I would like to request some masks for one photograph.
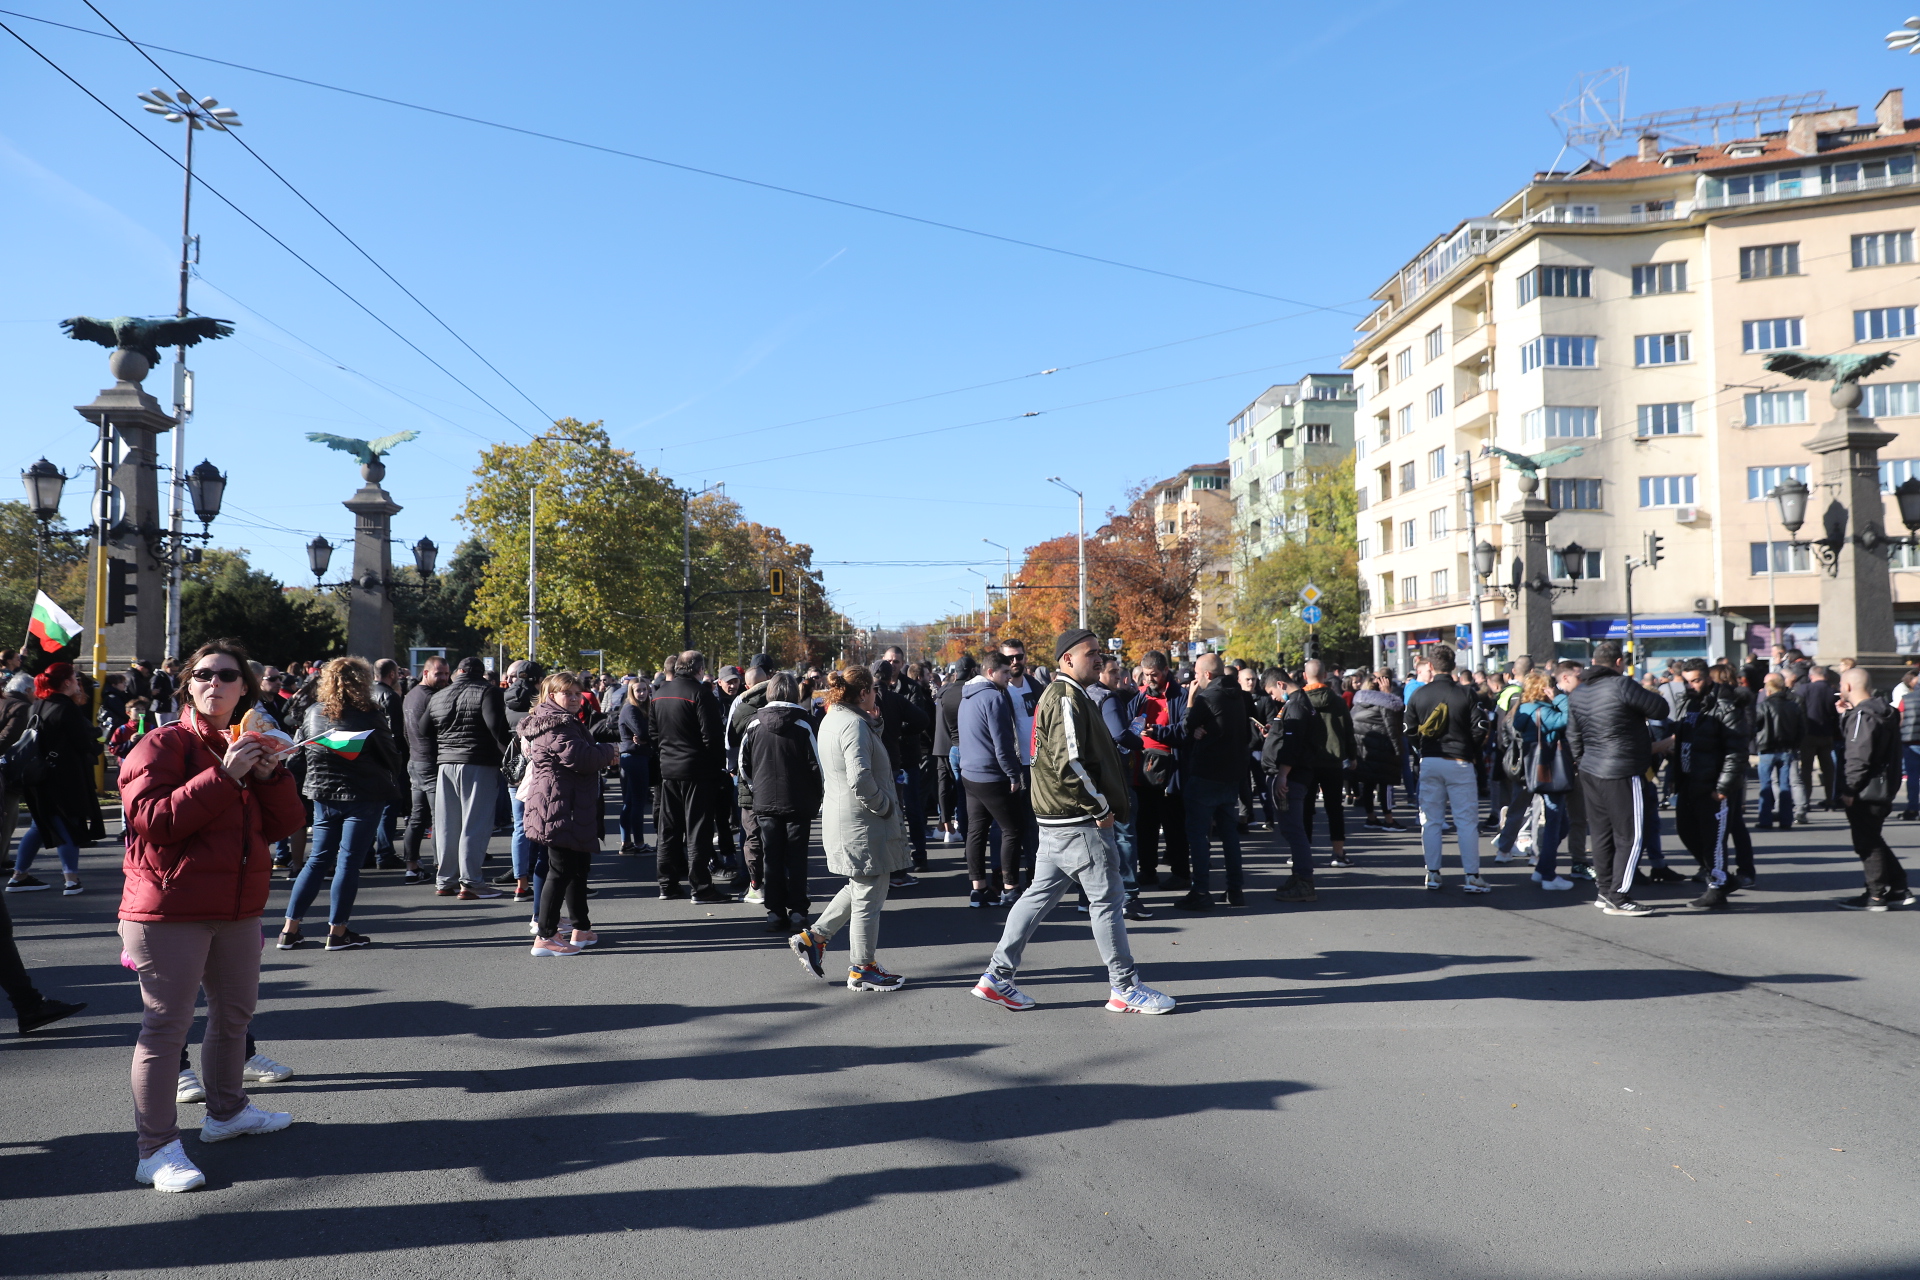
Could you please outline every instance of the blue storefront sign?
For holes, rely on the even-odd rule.
[[[1634,619],[1634,631],[1637,637],[1648,638],[1704,636],[1708,634],[1708,619],[1698,616],[1685,617],[1648,617]],[[1626,639],[1627,625],[1625,618],[1608,619],[1569,619],[1561,621],[1566,639]]]

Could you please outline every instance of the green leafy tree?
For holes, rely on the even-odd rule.
[[[209,639],[238,637],[256,661],[283,667],[294,661],[326,658],[344,651],[345,625],[335,604],[304,588],[287,588],[269,574],[249,566],[247,550],[215,548],[207,550],[201,563],[182,572],[182,651],[187,654]]]
[[[487,634],[468,621],[491,555],[485,545],[476,538],[461,542],[435,578],[427,583],[424,591],[405,590],[394,593],[395,617],[395,653],[403,656],[413,646],[446,647],[451,660],[490,652],[493,642]],[[419,583],[419,575],[412,565],[396,566],[395,577],[403,583]]]
[[[1229,652],[1261,660],[1283,655],[1291,663],[1301,659],[1309,629],[1299,616],[1299,591],[1310,581],[1324,593],[1319,602],[1324,617],[1316,632],[1321,656],[1346,666],[1369,661],[1369,647],[1359,628],[1363,593],[1358,572],[1357,523],[1358,510],[1352,456],[1336,465],[1305,470],[1300,488],[1289,492],[1287,540],[1255,560],[1243,545],[1229,638]]]
[[[36,588],[36,571],[41,579],[41,586],[61,607],[84,624],[86,551],[84,542],[51,538],[43,548],[39,542],[39,527],[24,501],[0,502],[0,647],[18,648],[25,639]],[[64,522],[56,521],[51,527],[56,532],[65,530]]]

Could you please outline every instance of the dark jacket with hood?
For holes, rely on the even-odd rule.
[[[878,708],[882,718],[882,740],[891,762],[898,768],[914,768],[927,758],[933,725],[930,718],[907,691],[906,686],[915,686],[916,682],[902,678],[897,688],[880,690]]]
[[[1840,721],[1840,741],[1842,748],[1843,794],[1855,797],[1878,774],[1886,779],[1887,805],[1897,795],[1901,768],[1899,716],[1884,699],[1875,696],[1847,710]]]
[[[500,767],[509,731],[502,693],[488,678],[456,675],[449,684],[436,691],[429,703],[427,722],[436,740],[437,764]]]
[[[766,705],[771,679],[766,679],[748,688],[732,701],[726,716],[726,746],[728,765],[734,771],[738,808],[749,811],[756,811],[750,781],[742,765],[741,754],[746,732]]]
[[[614,744],[595,742],[577,717],[549,699],[536,704],[514,729],[528,764],[523,826],[527,838],[537,843],[573,851],[592,851],[598,847],[600,836],[600,774],[618,759]]]
[[[1404,706],[1401,698],[1393,692],[1362,688],[1356,693],[1350,710],[1360,776],[1370,781],[1399,782],[1401,778]]]
[[[1690,690],[1680,703],[1675,729],[1682,777],[1690,792],[1714,791],[1735,795],[1744,781],[1746,764],[1746,744],[1739,705],[1726,687],[1710,682],[1699,694]]]
[[[719,702],[703,684],[690,676],[675,676],[660,687],[648,705],[661,778],[673,780],[715,780],[723,772],[725,760],[725,735]]]
[[[1647,690],[1612,666],[1594,665],[1584,670],[1579,684],[1568,694],[1572,718],[1568,730],[1568,741],[1581,774],[1597,778],[1616,779],[1640,776],[1652,767],[1653,759],[1646,721],[1665,718],[1670,710],[1666,698]]]
[[[437,770],[437,740],[428,720],[429,705],[433,696],[438,690],[422,683],[409,690],[403,701],[403,720],[408,752],[409,774],[416,782],[431,778]]]
[[[1337,772],[1358,755],[1351,711],[1337,692],[1324,684],[1296,691],[1287,699],[1280,716],[1281,741],[1276,747],[1270,735],[1262,760],[1321,773]]]
[[[392,687],[376,681],[372,693],[375,706],[382,716],[388,732],[390,743],[404,765],[409,755],[407,730],[403,697]]]
[[[1246,700],[1240,688],[1222,676],[1192,688],[1186,716],[1183,767],[1186,778],[1236,784],[1247,775],[1252,730]]]
[[[352,759],[316,742],[308,741],[304,749],[306,764],[302,786],[303,795],[315,801],[353,803],[358,802],[392,804],[405,795],[406,766],[388,730],[388,719],[382,711],[346,706],[340,718],[331,717],[317,704],[309,708],[296,736],[303,741],[334,730],[349,733],[370,730],[374,732]]]
[[[747,720],[741,735],[738,753],[739,778],[743,804],[750,806],[754,814],[794,821],[811,821],[822,807],[823,785],[818,750],[809,708],[786,701],[767,701]]]

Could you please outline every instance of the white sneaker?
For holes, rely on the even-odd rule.
[[[150,1156],[137,1162],[135,1176],[137,1182],[152,1185],[156,1191],[172,1193],[189,1191],[204,1186],[206,1179],[204,1173],[185,1156],[182,1142],[177,1139]]]
[[[204,1087],[194,1071],[190,1069],[180,1072],[176,1088],[176,1102],[181,1103],[204,1103],[206,1099]]]
[[[1424,888],[1429,891],[1439,891],[1442,887],[1441,873],[1436,870],[1430,870],[1425,873]]]
[[[1537,884],[1542,883],[1544,879],[1543,875],[1536,870],[1530,873],[1530,879]]]
[[[1477,874],[1465,876],[1462,887],[1464,892],[1473,893],[1486,893],[1491,892],[1492,886],[1481,876]]]
[[[239,1113],[227,1121],[219,1121],[209,1117],[203,1124],[198,1138],[201,1143],[218,1142],[241,1136],[275,1132],[288,1128],[292,1119],[290,1113],[262,1111],[250,1103]]]
[[[556,936],[549,939],[536,939],[529,953],[536,958],[572,957],[581,954],[582,949]]]
[[[1540,880],[1540,887],[1545,890],[1561,891],[1570,890],[1575,887],[1574,882],[1564,877],[1557,877],[1552,880]]]
[[[1519,855],[1516,849],[1501,850],[1496,846],[1494,861],[1499,864],[1506,864],[1518,859]]]
[[[261,1054],[255,1053],[243,1066],[243,1080],[270,1083],[278,1083],[290,1078],[293,1073],[289,1068]]]
[[[764,893],[762,888],[755,886],[749,888],[743,896],[743,901],[755,904],[764,904]]]

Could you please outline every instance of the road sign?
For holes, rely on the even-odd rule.
[[[1314,584],[1310,582],[1299,591],[1299,598],[1308,605],[1314,605],[1325,594]]]
[[[1106,643],[1109,650],[1118,653],[1124,648],[1123,639],[1117,638],[1109,638]]]
[[[785,571],[781,568],[774,568],[770,570],[768,594],[773,597],[778,598],[785,596],[786,580]]]
[[[96,491],[93,501],[92,514],[96,523],[104,523],[110,528],[121,523],[124,504],[122,491],[116,486],[109,485],[104,491]]]
[[[103,438],[97,440],[89,454],[94,463],[110,473],[121,465],[125,450],[124,439],[117,430],[109,425]]]
[[[1310,625],[1317,625],[1322,621],[1323,611],[1318,605],[1308,604],[1301,610],[1300,615],[1303,621]]]

